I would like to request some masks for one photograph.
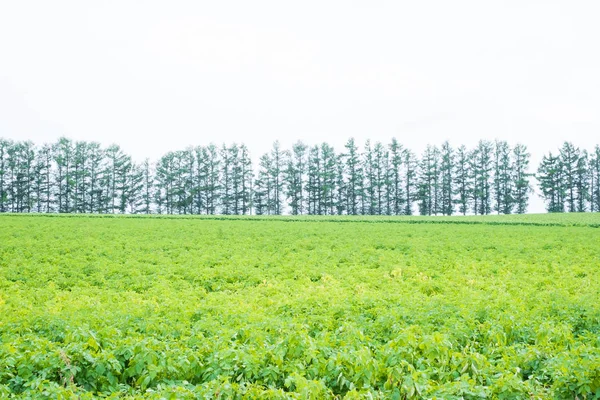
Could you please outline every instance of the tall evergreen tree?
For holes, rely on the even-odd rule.
[[[173,214],[176,208],[174,204],[175,198],[174,159],[174,152],[169,152],[161,157],[157,163],[155,169],[156,189],[154,193],[154,199],[156,206],[156,211],[160,214]]]
[[[204,197],[205,213],[209,215],[216,214],[220,200],[221,185],[220,168],[222,161],[219,156],[218,148],[213,144],[209,145],[203,149],[203,158],[204,162],[202,168],[203,184],[200,190],[204,193]]]
[[[234,175],[234,163],[236,160],[238,149],[236,144],[229,149],[224,143],[220,152],[222,164],[221,165],[221,205],[222,207],[221,212],[226,215],[232,214],[234,211],[234,181],[233,183]]]
[[[473,196],[473,213],[483,215],[490,214],[491,210],[491,196],[492,198],[491,181],[493,164],[492,159],[492,144],[488,141],[481,140],[475,149],[471,154],[471,168],[473,183],[472,198]]]
[[[304,213],[305,191],[305,184],[307,169],[307,162],[306,158],[307,152],[307,147],[303,142],[298,142],[293,145],[291,154],[287,161],[287,166],[285,170],[284,178],[287,197],[289,200],[290,211],[292,215],[300,215]]]
[[[9,211],[8,209],[9,195],[9,188],[10,184],[8,172],[9,160],[9,151],[12,145],[11,141],[0,138],[0,212],[5,212]]]
[[[494,173],[493,177],[494,197],[494,205],[493,209],[499,214],[511,214],[513,210],[514,206],[513,191],[514,179],[512,167],[511,150],[507,142],[496,140],[494,144]]]
[[[417,189],[418,179],[418,167],[416,158],[413,152],[407,149],[405,149],[403,153],[404,163],[404,183],[405,187],[404,194],[405,198],[404,203],[405,208],[404,215],[413,215],[413,204],[418,195]]]
[[[133,214],[141,214],[146,213],[147,205],[145,199],[145,163],[140,165],[132,163],[126,171],[126,187],[123,198],[126,207],[126,211],[122,206],[122,212],[127,212]]]
[[[513,183],[512,190],[513,188],[512,198],[515,204],[517,213],[524,214],[527,210],[529,199],[529,194],[532,190],[529,178],[531,175],[528,171],[530,155],[527,150],[526,146],[518,143],[513,150],[512,177]]]
[[[344,169],[343,158],[341,154],[337,154],[335,157],[335,166],[334,199],[335,211],[338,215],[342,215],[347,212],[346,207],[347,201],[346,197],[348,189],[347,190],[344,174]]]
[[[386,190],[388,186],[387,178],[388,180],[388,154],[381,142],[376,142],[372,154],[372,165],[371,169],[372,173],[372,180],[371,184],[373,188],[373,198],[372,203],[373,205],[372,214],[379,215],[383,215],[387,213],[386,208],[386,199],[387,195]]]
[[[349,215],[357,215],[361,213],[361,200],[363,196],[363,168],[361,163],[359,150],[353,138],[349,139],[345,145],[345,151],[342,155],[342,159],[345,179],[345,194],[346,202],[345,209]]]
[[[543,157],[542,161],[538,169],[537,178],[539,182],[539,186],[546,203],[547,212],[564,212],[565,187],[563,179],[564,179],[564,169],[563,171],[561,160],[559,156],[553,156],[551,152],[549,155]]]
[[[73,189],[71,202],[73,206],[73,212],[80,213],[86,212],[86,205],[87,185],[89,178],[89,172],[87,162],[89,155],[88,142],[79,141],[74,143],[73,170],[72,176],[73,178]]]
[[[337,213],[336,194],[337,159],[335,152],[333,147],[326,143],[322,143],[320,153],[321,157],[321,161],[319,164],[321,168],[319,172],[320,176],[320,202],[319,209],[321,214],[333,215]]]
[[[577,210],[576,206],[578,194],[577,196],[576,178],[580,154],[580,149],[575,147],[571,142],[565,142],[560,150],[560,163],[562,171],[562,176],[564,180],[565,194],[566,194],[567,210],[570,212],[574,212]]]
[[[367,140],[364,147],[362,162],[364,174],[364,189],[362,199],[362,214],[372,215],[376,215],[376,194],[377,182],[373,148],[369,139]]]
[[[251,194],[252,177],[250,156],[247,147],[243,145],[234,144],[228,148],[228,156],[223,158],[227,163],[229,168],[223,171],[223,175],[228,174],[228,179],[223,182],[228,184],[230,188],[227,192],[227,196],[224,196],[223,202],[228,202],[226,208],[230,210],[234,215],[245,214],[249,211]]]
[[[590,169],[589,173],[590,179],[590,210],[593,212],[600,212],[600,145],[596,145],[590,161]]]
[[[313,215],[319,215],[323,213],[321,209],[322,203],[321,195],[322,197],[321,186],[322,188],[321,164],[321,150],[318,145],[314,145],[309,149],[308,160],[307,187],[306,185],[307,194],[308,214]]]
[[[96,142],[89,142],[86,149],[87,153],[84,162],[84,167],[86,171],[84,177],[87,182],[82,189],[84,193],[83,197],[84,201],[83,212],[96,213],[100,213],[105,212],[103,198],[103,184],[105,184],[108,177],[105,175],[107,171],[105,153],[100,144]]]
[[[7,149],[6,177],[6,195],[7,212],[17,212],[16,207],[16,196],[15,189],[18,185],[17,178],[18,165],[17,156],[18,151],[17,148],[19,144],[18,142],[13,142]]]
[[[398,142],[396,138],[393,138],[389,146],[389,171],[388,176],[389,186],[388,191],[390,198],[390,214],[395,215],[399,215],[403,214],[405,210],[404,203],[405,201],[403,179],[403,174],[402,170],[404,166],[403,159],[404,150],[402,145]]]
[[[472,187],[472,183],[469,158],[470,156],[469,152],[465,146],[461,145],[456,152],[456,172],[455,181],[457,193],[457,197],[456,202],[458,206],[458,210],[461,214],[466,215],[469,209]]]
[[[252,167],[252,163],[249,151],[245,144],[240,145],[240,166],[241,184],[239,188],[239,192],[237,194],[237,201],[240,213],[245,215],[251,213],[252,199],[252,188],[254,176]]]
[[[270,205],[272,204],[271,195],[272,197],[272,184],[271,177],[272,161],[269,154],[263,154],[259,161],[257,177],[254,182],[254,187],[253,206],[256,215],[270,215],[272,212]]]
[[[454,196],[455,192],[454,183],[454,151],[447,140],[442,144],[441,151],[440,173],[441,177],[441,205],[440,210],[443,215],[452,215],[454,211]]]
[[[588,152],[584,150],[581,152],[577,162],[575,174],[574,184],[576,191],[576,212],[583,212],[587,211],[587,206],[590,199],[590,185],[589,162]]]
[[[385,148],[385,155],[383,164],[384,192],[384,203],[382,212],[386,215],[392,215],[394,202],[392,198],[393,191],[392,182],[392,169],[390,157],[390,153],[387,145]]]
[[[55,187],[57,202],[57,211],[60,213],[67,213],[71,212],[71,202],[70,202],[73,183],[72,174],[73,152],[73,145],[71,140],[63,137],[59,139],[59,141],[53,145],[54,161],[56,166],[55,177]]]
[[[153,173],[150,161],[146,158],[141,166],[142,176],[141,199],[140,198],[141,207],[139,210],[140,213],[145,214],[151,214],[152,212],[153,193],[154,187],[154,180]]]
[[[32,191],[34,179],[33,174],[35,156],[35,152],[33,143],[27,141],[14,143],[9,153],[10,157],[9,168],[11,175],[11,185],[10,189],[11,199],[11,212],[30,212],[33,204]]]
[[[438,150],[433,146],[428,145],[422,156],[419,167],[420,169],[418,197],[419,207],[419,213],[422,215],[432,215],[437,212],[435,207],[436,203],[436,197],[439,190],[437,187],[438,179],[438,170],[437,159]]]
[[[190,147],[180,153],[180,157],[179,178],[181,189],[180,193],[182,194],[180,198],[181,210],[183,214],[194,214],[194,204],[193,199],[195,184],[195,176],[194,178],[195,168],[194,163],[195,159],[192,148]]]
[[[32,211],[39,213],[43,213],[43,204],[45,203],[44,196],[44,177],[46,176],[45,165],[44,165],[40,149],[36,149],[34,164],[33,169],[33,174],[32,191],[34,194],[34,202]]]
[[[441,170],[441,152],[437,146],[433,146],[433,161],[432,166],[433,188],[433,195],[431,200],[433,213],[437,215],[442,213],[442,199]]]
[[[40,165],[39,169],[42,176],[40,180],[41,192],[39,199],[42,203],[42,208],[43,212],[49,213],[53,211],[53,184],[52,177],[53,155],[52,145],[46,144],[40,148],[38,155],[38,161]]]
[[[118,145],[113,144],[106,149],[107,164],[105,172],[107,180],[107,198],[108,202],[107,206],[109,213],[115,213],[117,212],[124,213],[127,205],[127,174],[131,167],[132,162],[131,157],[124,153]],[[170,183],[172,188],[174,181],[174,171],[171,169]],[[170,159],[173,164],[175,158],[175,154],[170,154]],[[171,167],[175,166],[171,163]]]
[[[283,199],[285,198],[284,191],[284,172],[288,153],[282,150],[279,141],[275,141],[270,154],[271,166],[269,173],[271,182],[272,194],[270,197],[270,202],[269,206],[272,214],[279,215],[283,213]]]

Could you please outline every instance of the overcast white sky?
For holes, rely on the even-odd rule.
[[[326,141],[340,148],[349,137],[387,141],[393,136],[418,153],[428,144],[439,144],[448,139],[454,144],[474,145],[479,139],[503,139],[528,145],[534,169],[542,154],[557,148],[565,139],[590,150],[600,139],[600,1],[480,1],[308,1],[298,2],[268,1],[0,1],[0,137],[44,143],[62,137],[119,144],[137,159],[158,158],[163,152],[211,142],[246,142],[255,157],[268,150],[276,138],[286,147],[300,139],[310,144]],[[530,211],[543,211],[542,203],[535,199]]]

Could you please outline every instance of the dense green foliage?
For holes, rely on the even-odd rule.
[[[243,144],[197,146],[167,153],[154,162],[137,163],[116,144],[103,149],[98,142],[74,141],[63,137],[51,145],[37,146],[27,141],[17,142],[0,138],[0,212],[29,213],[44,213],[244,215],[250,214],[261,215],[411,215],[418,209],[421,215],[489,214],[493,211],[503,214],[526,213],[530,192],[529,153],[524,145],[509,146],[505,141],[480,141],[472,150],[462,146],[455,150],[447,141],[440,146],[428,146],[420,158],[393,138],[389,144],[367,141],[361,150],[353,139],[348,140],[341,153],[325,142],[310,147],[299,141],[289,149],[283,149],[277,140],[270,151],[260,157],[254,167],[248,148]]]
[[[91,398],[96,396],[166,398],[382,398],[493,399],[598,398],[600,394],[600,245],[600,217],[592,214],[435,218],[345,217],[278,217],[274,218],[240,217],[111,217],[0,215],[0,397],[61,398]]]
[[[137,163],[116,144],[103,149],[99,143],[60,138],[56,143],[37,146],[27,141],[13,141],[0,138],[0,213],[49,213],[229,215],[411,215],[417,210],[422,215],[477,214],[475,215],[526,213],[532,191],[529,168],[530,153],[522,143],[512,147],[505,141],[481,141],[469,150],[464,145],[454,149],[447,141],[440,146],[428,146],[420,157],[393,138],[389,144],[367,141],[362,149],[350,138],[340,153],[326,142],[310,147],[300,141],[284,150],[276,140],[270,152],[262,155],[255,169],[248,148],[243,144],[197,146],[167,153],[154,162]],[[551,153],[543,157],[535,175],[548,212],[600,212],[600,145],[590,153],[566,141],[556,156]]]
[[[580,149],[569,142],[565,142],[557,155],[549,154],[544,157],[538,169],[538,181],[549,212],[583,212],[589,210],[593,212],[600,211],[600,146],[596,146],[594,150],[590,155],[585,149]]]

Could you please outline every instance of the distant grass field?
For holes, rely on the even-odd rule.
[[[0,396],[39,398],[266,398],[497,399],[600,399],[600,214],[548,214],[540,215],[467,217],[120,217],[0,215]]]
[[[0,214],[3,218],[14,217],[22,217],[31,216],[53,218],[105,218],[150,219],[178,219],[246,221],[256,221],[267,222],[272,221],[295,222],[329,222],[352,223],[358,222],[375,223],[405,223],[409,224],[432,223],[515,225],[560,226],[577,226],[600,227],[600,213],[578,213],[560,214],[544,213],[546,214],[492,215],[481,216],[477,215],[460,216],[339,216],[335,215],[321,216],[295,216],[291,215],[271,216],[223,215],[145,215],[141,214],[131,215],[109,214],[82,215],[78,214]]]

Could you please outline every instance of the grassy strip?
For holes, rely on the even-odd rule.
[[[181,215],[159,214],[144,215],[140,214],[65,214],[51,213],[47,214],[23,213],[5,213],[0,216],[13,217],[33,217],[66,218],[121,218],[136,219],[199,220],[250,221],[266,222],[270,221],[293,222],[359,223],[388,223],[411,224],[445,224],[480,225],[527,226],[570,227],[583,227],[600,228],[600,214],[592,213],[514,215],[464,216],[373,216],[291,216],[221,215]]]

